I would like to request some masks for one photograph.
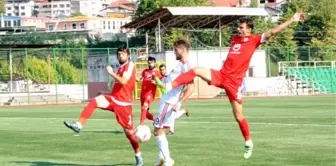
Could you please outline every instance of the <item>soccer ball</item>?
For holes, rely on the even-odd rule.
[[[145,125],[140,125],[136,128],[135,133],[135,137],[138,142],[141,143],[149,141],[151,136],[151,131],[149,127]]]

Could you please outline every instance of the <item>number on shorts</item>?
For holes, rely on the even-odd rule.
[[[240,100],[243,98],[242,91],[242,86],[238,88],[238,92],[236,93],[236,97],[239,101]]]
[[[154,123],[156,124],[154,125],[158,125],[159,123],[159,118],[156,118]]]

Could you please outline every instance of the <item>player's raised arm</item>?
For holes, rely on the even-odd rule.
[[[133,68],[132,70],[130,66],[127,71],[124,72],[122,76],[120,76],[114,72],[112,67],[111,66],[107,66],[107,70],[108,72],[115,80],[116,81],[123,85],[125,85],[127,83],[131,76],[132,72]]]
[[[264,40],[267,40],[276,34],[280,32],[284,29],[286,28],[294,22],[296,22],[303,21],[305,18],[306,17],[304,13],[296,13],[292,18],[288,20],[271,30],[265,33],[264,34]]]
[[[134,65],[132,64],[130,64],[125,71],[121,72],[124,74],[120,75],[119,75],[112,70],[114,69],[110,66],[108,66],[106,67],[107,71],[115,80],[116,81],[121,84],[124,85],[126,84],[132,75],[134,67]],[[128,51],[118,50],[117,55],[120,64],[130,63],[129,62],[130,56]],[[122,62],[124,63],[121,63]]]

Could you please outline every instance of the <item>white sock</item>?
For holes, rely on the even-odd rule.
[[[82,128],[82,124],[81,123],[77,121],[76,124],[80,130]]]
[[[141,152],[137,152],[139,153],[135,153],[135,156],[141,156]]]
[[[176,111],[176,113],[174,117],[176,119],[180,117],[181,116],[186,113],[186,110],[183,109],[183,110]]]
[[[156,138],[159,149],[164,157],[164,160],[167,161],[171,161],[171,159],[169,149],[168,141],[165,135],[166,134],[162,135],[156,136]]]
[[[172,122],[170,124],[170,131],[173,132],[174,132],[175,120],[176,119],[172,120]]]
[[[245,145],[252,146],[253,146],[252,140],[251,139],[247,141],[246,140]]]
[[[160,164],[162,159],[164,159],[164,157],[161,151],[159,149],[158,157],[157,158],[156,165]]]

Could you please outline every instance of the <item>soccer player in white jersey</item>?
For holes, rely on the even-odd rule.
[[[171,166],[174,164],[174,160],[170,156],[168,141],[164,132],[164,128],[169,128],[174,122],[177,113],[176,111],[180,110],[181,104],[188,99],[188,98],[192,93],[194,89],[194,82],[192,81],[187,84],[183,86],[176,87],[169,92],[163,95],[160,101],[159,109],[154,122],[154,134],[156,138],[159,150],[158,158],[155,165],[158,166]],[[164,82],[169,82],[173,80],[179,76],[179,75],[188,71],[193,67],[191,62],[189,58],[189,49],[190,45],[186,41],[182,40],[177,40],[179,41],[174,42],[174,50],[176,58],[179,62],[176,66],[168,75],[164,80]],[[181,94],[183,90],[183,94]]]

